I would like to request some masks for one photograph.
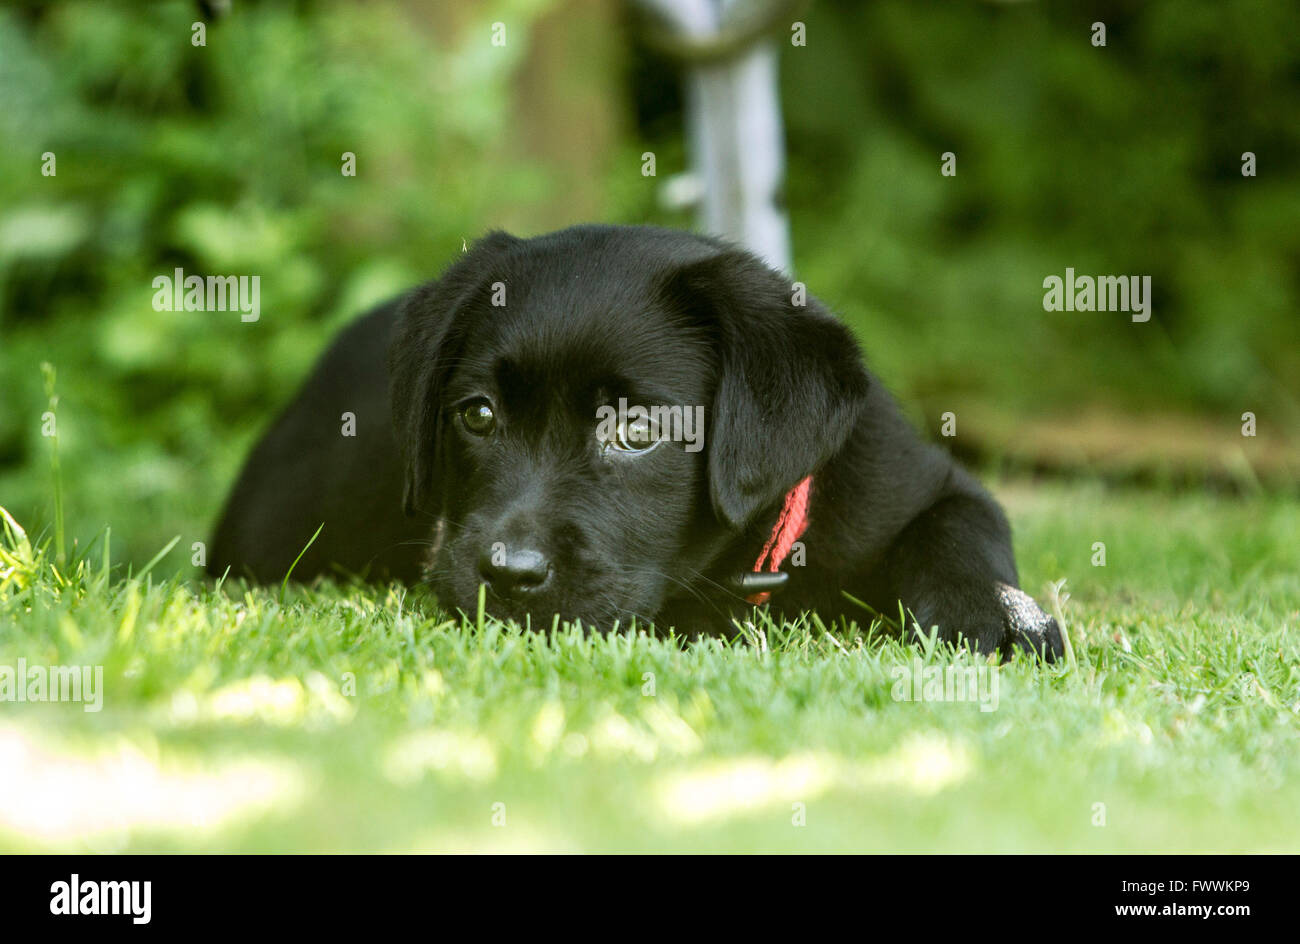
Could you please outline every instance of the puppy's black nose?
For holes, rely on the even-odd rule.
[[[478,566],[481,577],[498,593],[506,596],[523,594],[538,590],[546,583],[552,571],[552,567],[547,557],[538,550],[530,548],[498,548],[486,551],[479,557]]]

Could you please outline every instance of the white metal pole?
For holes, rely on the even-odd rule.
[[[688,146],[694,171],[703,189],[698,218],[702,229],[740,244],[783,273],[791,272],[791,252],[788,220],[780,201],[784,171],[784,146],[778,83],[778,50],[770,38],[759,38],[751,45],[724,59],[685,62]],[[740,0],[642,0],[643,5],[654,9],[670,28],[684,37],[699,43],[721,35],[728,11]]]

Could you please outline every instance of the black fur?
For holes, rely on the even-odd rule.
[[[299,395],[254,450],[228,503],[212,548],[210,569],[278,581],[321,523],[325,529],[294,570],[296,580],[334,571],[411,582],[426,578],[446,605],[473,611],[480,583],[488,582],[490,612],[547,627],[555,615],[602,627],[635,619],[684,632],[727,631],[748,609],[728,580],[752,568],[790,487],[814,474],[805,559],[770,605],[786,613],[864,616],[845,592],[890,615],[901,600],[923,628],[937,625],[944,640],[965,638],[983,652],[1028,649],[1054,658],[1062,650],[1058,626],[1020,594],[1006,517],[985,490],[942,451],[923,442],[903,420],[889,394],[865,370],[854,338],[817,300],[795,306],[791,284],[742,251],[710,239],[650,227],[581,226],[526,241],[498,232],[477,243],[438,279],[356,322],[328,351]],[[703,450],[668,441],[639,457],[603,448],[596,435],[596,408],[624,397],[631,404],[705,407]],[[460,408],[487,399],[497,424],[487,436],[473,433]],[[344,412],[356,415],[356,437],[341,435]],[[504,285],[505,305],[491,304]]]

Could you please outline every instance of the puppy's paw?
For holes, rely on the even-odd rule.
[[[1057,622],[1042,610],[1033,599],[1022,591],[1003,582],[970,581],[963,585],[950,584],[944,597],[924,601],[919,609],[912,607],[914,631],[919,639],[927,635],[920,627],[937,625],[941,642],[952,644],[964,644],[984,655],[999,654],[1003,660],[1009,660],[1017,649],[1033,654],[1050,662],[1062,656],[1064,651],[1062,635]]]
[[[999,647],[1004,658],[1009,658],[1016,648],[1035,654],[1049,663],[1063,656],[1064,648],[1061,631],[1055,619],[1045,613],[1031,597],[1022,591],[1000,581],[996,586],[999,603],[1003,612],[1004,635]]]

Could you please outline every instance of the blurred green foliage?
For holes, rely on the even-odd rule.
[[[979,397],[1007,410],[1048,409],[1071,413],[1097,403],[1128,411],[1194,410],[1220,416],[1231,433],[1244,410],[1255,410],[1275,432],[1300,428],[1300,51],[1300,5],[1272,0],[989,4],[896,1],[815,5],[827,22],[809,16],[809,49],[788,51],[783,61],[794,237],[802,278],[856,320],[870,357],[904,395],[922,398],[936,413]],[[1152,322],[1134,325],[1124,314],[1044,312],[1042,280],[1071,266],[1080,274],[1151,275],[1154,298]],[[957,155],[957,177],[940,176],[940,154]],[[1241,176],[1241,154],[1256,153],[1258,177]],[[1107,23],[1107,46],[1091,45],[1094,21]]]
[[[524,25],[544,4],[505,2],[485,5],[447,37],[396,4],[261,4],[209,26],[205,48],[190,45],[195,4],[179,2],[120,9],[97,2],[59,2],[27,14],[0,10],[0,140],[0,295],[4,353],[0,366],[0,500],[27,523],[50,524],[48,441],[41,436],[41,361],[54,362],[59,375],[58,435],[69,492],[69,521],[83,540],[107,524],[117,524],[128,557],[145,560],[171,534],[201,541],[247,446],[302,377],[335,329],[366,308],[436,274],[469,240],[507,216],[503,208],[528,203],[538,186],[532,168],[501,155],[497,142],[507,136],[509,82],[525,47],[522,34],[502,50],[482,41],[496,17]],[[261,321],[244,325],[236,312],[156,312],[151,280],[180,266],[188,273],[262,275]],[[56,155],[57,176],[41,176],[41,154]],[[341,174],[343,152],[357,154],[357,176]]]
[[[684,161],[674,94],[661,95],[660,113],[613,127],[597,179],[579,179],[521,144],[512,106],[525,83],[533,26],[549,16],[556,30],[594,9],[582,0],[495,0],[483,3],[250,2],[209,28],[206,47],[190,45],[195,5],[177,0],[138,6],[60,0],[0,10],[0,498],[35,534],[52,519],[40,362],[59,370],[58,428],[70,526],[82,539],[113,523],[116,549],[139,561],[178,533],[184,547],[203,537],[245,450],[341,323],[436,272],[470,239],[497,225],[533,233],[569,223],[576,191],[601,194],[607,220],[691,223],[657,207],[657,181],[639,175],[641,151],[656,150],[662,179]],[[1068,4],[818,1],[807,10],[808,47],[782,51],[791,212],[798,276],[854,324],[874,366],[905,401],[931,413],[980,403],[1003,411],[1180,410],[1220,417],[1230,431],[1244,409],[1258,412],[1262,429],[1293,431],[1300,422],[1300,327],[1295,316],[1300,285],[1300,6],[1280,0]],[[1070,266],[1081,273],[1152,275],[1155,315],[1143,326],[1120,314],[1043,312],[1041,280]],[[151,279],[180,265],[189,274],[262,274],[262,320],[244,325],[236,313],[153,311]],[[610,41],[629,61],[623,76],[594,75],[605,60],[565,55],[559,65],[574,88],[672,78],[663,62],[647,72],[614,20]],[[513,31],[505,49],[486,41],[498,19]],[[1241,177],[1241,152],[1257,154],[1258,177]],[[1107,47],[1090,44],[1092,21],[1108,23]],[[957,154],[957,177],[940,176],[942,152]],[[344,151],[357,154],[357,177],[339,173]],[[56,154],[58,176],[41,176],[43,153]],[[615,108],[632,115],[633,88]]]

